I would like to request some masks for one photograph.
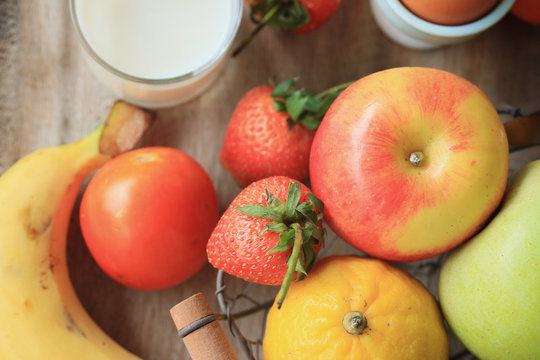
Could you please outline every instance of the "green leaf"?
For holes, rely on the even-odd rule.
[[[286,217],[291,218],[293,218],[295,214],[295,210],[299,202],[301,194],[301,187],[299,183],[294,182],[290,182],[288,190],[288,192],[286,204]]]
[[[293,229],[291,229],[287,232],[283,232],[285,233],[280,234],[280,241],[285,241],[294,240],[295,234],[295,230]]]
[[[277,19],[277,21],[281,26],[282,29],[289,30],[298,28],[308,23],[310,19],[309,15],[307,11],[303,6],[299,4],[297,0],[289,1],[290,4],[284,6]]]
[[[320,119],[322,119],[332,104],[339,94],[339,92],[337,91],[333,91],[326,97],[325,97],[320,106],[315,113],[315,116]]]
[[[275,98],[285,98],[289,95],[290,91],[293,86],[295,82],[295,80],[293,79],[289,79],[282,82],[276,86],[275,87],[271,95]]]
[[[301,250],[298,257],[298,260],[296,264],[295,271],[296,271],[302,274],[307,275],[305,268],[306,261],[304,251]]]
[[[318,245],[325,246],[326,231],[325,229],[317,224],[311,223],[311,222],[304,225],[304,229],[311,231],[309,239],[305,241],[305,243],[309,243],[313,246]]]
[[[306,227],[302,229],[303,243],[308,243],[311,237],[312,231],[309,226],[306,226]]]
[[[296,281],[300,281],[302,280],[306,277],[307,273],[305,267],[305,257],[304,253],[302,249],[300,249],[300,250],[297,262],[295,268],[296,273],[297,271],[297,276],[295,280]]]
[[[268,223],[265,225],[265,229],[268,231],[278,233],[284,233],[288,231],[289,229],[289,227],[283,223],[281,222],[270,222],[272,223]]]
[[[298,261],[296,265],[296,266],[295,270],[300,273],[304,275],[304,276],[307,275],[306,269],[300,263],[300,261]],[[297,281],[302,280],[297,277]],[[303,277],[302,278],[303,280]]]
[[[276,212],[280,214],[281,217],[284,212],[285,212],[286,206],[284,202],[278,198],[277,198],[270,193],[266,188],[265,190],[267,197],[267,201],[266,201],[269,208]]]
[[[301,203],[297,206],[296,211],[298,211],[302,213],[302,211],[305,211],[305,209],[313,209],[313,204],[311,202],[307,201]]]
[[[323,243],[324,241],[325,234],[323,229],[317,225],[312,224],[308,224],[308,227],[311,231],[311,237],[319,242]]]
[[[320,118],[317,118],[315,115],[307,113],[309,114],[306,114],[300,118],[299,122],[307,128],[311,130],[316,130],[320,124]]]
[[[317,213],[315,211],[311,202],[305,202],[297,206],[296,210],[306,217],[312,222],[316,224],[318,221]]]
[[[294,243],[295,232],[293,228],[289,232],[280,234],[278,243],[271,249],[266,253],[269,254],[277,252],[287,251],[289,249],[293,247]]]
[[[296,282],[303,280],[306,276],[307,274],[299,272],[298,273],[296,278],[295,281]]]
[[[308,99],[307,97],[303,97],[301,93],[298,91],[286,98],[286,108],[288,113],[292,119],[296,121],[304,110],[304,107]]]
[[[279,100],[275,100],[275,98],[273,101],[274,109],[279,112],[283,112],[286,111],[286,106],[284,102]]]
[[[260,218],[264,218],[277,221],[283,221],[282,215],[278,212],[268,207],[261,205],[249,205],[251,206],[237,207],[235,208],[244,214]]]
[[[295,80],[289,79],[276,86],[272,94],[274,98],[274,108],[278,111],[286,111],[290,116],[289,120],[294,123],[297,122],[311,130],[316,130],[319,126],[324,116],[333,102],[343,89],[346,84],[337,86],[319,94],[313,92],[305,89],[295,90]],[[290,0],[282,0],[285,1],[292,1]]]
[[[305,105],[305,109],[310,112],[314,113],[318,111],[320,107],[323,103],[323,101],[315,97],[315,94],[309,94],[308,100],[307,101]]]
[[[313,194],[308,192],[307,195],[310,200],[317,210],[322,213],[324,210],[324,203],[317,197]]]
[[[315,262],[317,254],[316,253],[312,245],[307,243],[306,242],[303,246],[302,250],[304,254],[305,260],[305,269],[306,273],[309,273]]]

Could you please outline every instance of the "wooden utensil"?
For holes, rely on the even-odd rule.
[[[518,117],[504,124],[508,139],[510,151],[513,151],[540,144],[540,110],[529,115]]]
[[[219,315],[215,315],[209,305],[206,299],[202,293],[197,293],[171,308],[170,312],[179,334],[182,338],[190,355],[193,360],[238,360],[223,330],[217,320],[225,318]]]

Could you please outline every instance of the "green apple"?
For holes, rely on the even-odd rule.
[[[469,350],[481,359],[540,359],[540,160],[536,160],[523,167],[511,180],[500,210],[484,230],[454,251],[445,262],[442,268],[439,281],[439,296],[443,313],[450,327]]]

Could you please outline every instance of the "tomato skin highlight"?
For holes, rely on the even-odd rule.
[[[163,147],[146,147],[123,154],[106,163],[89,182],[81,201],[80,216],[81,229],[89,250],[100,267],[113,279],[129,287],[142,290],[154,290],[172,287],[188,279],[200,270],[207,263],[206,243],[219,218],[219,207],[216,193],[211,180],[201,165],[188,155],[176,149]]]

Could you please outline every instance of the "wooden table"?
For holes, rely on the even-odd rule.
[[[520,107],[525,113],[540,109],[540,28],[524,23],[509,15],[489,31],[466,43],[432,51],[414,51],[398,46],[383,35],[372,18],[368,1],[343,0],[342,6],[328,24],[314,32],[304,35],[278,35],[266,28],[241,55],[231,60],[215,85],[200,97],[186,104],[157,112],[157,121],[145,138],[142,145],[163,145],[181,149],[196,158],[208,172],[217,190],[222,212],[240,190],[218,161],[220,146],[231,113],[236,103],[245,92],[256,85],[264,84],[272,76],[279,80],[297,76],[301,85],[316,91],[361,77],[379,70],[400,66],[422,66],[443,69],[465,77],[480,87],[497,107]],[[104,120],[115,98],[92,74],[84,61],[69,18],[67,1],[2,0],[0,7],[0,174],[22,156],[34,150],[73,141],[84,136]],[[184,345],[177,335],[168,311],[173,305],[197,292],[203,292],[215,311],[220,312],[214,295],[216,271],[208,265],[189,281],[169,290],[150,292],[131,290],[116,283],[103,274],[90,257],[80,234],[77,216],[73,216],[68,245],[69,265],[76,289],[89,313],[102,328],[126,348],[147,359],[189,359]],[[436,295],[436,276],[413,264],[403,264]],[[511,172],[532,159],[540,158],[538,147],[511,155]],[[263,314],[242,319],[241,326],[248,334],[261,334],[263,329]],[[327,253],[358,253],[331,233]],[[271,299],[277,288],[260,286],[253,290],[254,296],[259,299]],[[232,294],[244,287],[244,282],[227,277],[228,292]],[[246,10],[237,41],[252,29]],[[452,336],[452,354],[460,352],[463,348]],[[230,337],[240,359],[244,356],[234,339]]]

